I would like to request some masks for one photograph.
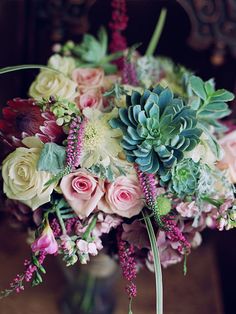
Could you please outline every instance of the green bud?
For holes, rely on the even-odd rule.
[[[157,197],[156,201],[155,206],[160,216],[162,216],[166,215],[170,212],[171,208],[171,200],[163,195],[161,195]]]

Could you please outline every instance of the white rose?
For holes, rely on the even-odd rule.
[[[44,171],[37,171],[37,165],[39,157],[42,147],[42,143],[34,139],[30,141],[27,137],[24,141],[25,146],[30,143],[31,148],[19,147],[13,152],[9,154],[3,162],[2,167],[2,175],[4,184],[3,186],[4,192],[9,199],[17,200],[29,206],[34,210],[46,203],[50,201],[50,197],[55,185],[45,186],[45,184],[48,180],[52,178],[52,174]]]
[[[75,68],[76,67],[74,59],[71,57],[65,57],[61,56],[58,54],[53,54],[48,61],[48,66],[53,68],[63,73],[68,76],[71,76],[72,72]]]
[[[77,88],[77,84],[68,78],[64,75],[54,71],[50,70],[44,70],[40,72],[40,73],[36,78],[36,79],[31,85],[29,91],[29,95],[33,98],[35,99],[48,98],[51,96],[56,96],[65,99],[73,101],[77,95],[76,88]]]

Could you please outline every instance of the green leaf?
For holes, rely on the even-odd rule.
[[[117,66],[114,64],[106,63],[108,64],[103,64],[102,66],[106,74],[112,74],[116,73],[117,69]]]
[[[214,81],[211,79],[207,81],[206,81],[204,85],[205,89],[207,95],[210,95],[214,93],[215,89],[214,85]]]
[[[162,273],[160,259],[159,253],[157,245],[157,242],[154,230],[149,216],[148,213],[143,211],[142,213],[146,226],[153,254],[154,262],[155,275],[156,289],[156,314],[163,314],[163,292]]]
[[[208,128],[203,123],[199,122],[198,125],[200,129],[202,129],[207,137],[207,139],[206,141],[209,146],[216,157],[219,161],[222,157],[222,150],[218,142],[215,138],[210,132]]]
[[[64,169],[66,154],[65,148],[54,143],[45,143],[40,155],[38,163],[37,168],[40,171],[47,171],[55,175],[59,173]]]
[[[213,101],[220,102],[225,102],[233,100],[235,96],[234,95],[234,94],[224,89],[220,89],[216,91],[215,91],[212,95],[210,99],[211,102],[215,102]]]
[[[108,37],[104,27],[101,27],[98,33],[98,38],[100,42],[102,55],[106,55],[108,43]]]
[[[205,91],[204,84],[204,83],[200,78],[196,76],[192,76],[190,79],[190,85],[195,94],[201,98],[201,99],[205,100],[207,99],[207,95]]]
[[[189,101],[188,105],[194,110],[198,110],[200,106],[201,102],[200,98],[196,96],[192,96],[189,100]]]

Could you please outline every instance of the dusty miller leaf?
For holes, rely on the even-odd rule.
[[[51,173],[55,175],[62,171],[64,169],[65,165],[66,152],[64,147],[58,145],[54,143],[46,143],[43,148],[41,152],[39,160],[37,165],[37,169],[40,171],[46,171]]]

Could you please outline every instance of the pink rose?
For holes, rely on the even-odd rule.
[[[223,169],[224,169],[228,168],[230,177],[232,183],[236,183],[236,131],[234,131],[224,136],[220,141],[220,143],[224,151],[224,156],[222,160],[217,164],[218,168]]]
[[[103,105],[102,96],[101,92],[99,90],[95,89],[91,89],[89,90],[75,98],[75,102],[76,102],[78,108],[82,110],[88,107],[90,108],[101,109],[102,105]]]
[[[138,214],[139,214],[143,207],[144,206],[143,195],[141,190],[136,175],[129,175],[127,176],[121,176],[117,178],[114,182],[108,183],[105,188],[106,192],[105,196],[101,202],[99,202],[98,208],[102,211],[119,215],[120,216],[129,218]]]
[[[32,245],[31,247],[33,252],[42,251],[43,251],[48,254],[55,254],[58,250],[58,245],[56,241],[52,230],[48,223],[43,231],[41,236],[37,239],[35,241]]]
[[[78,68],[74,70],[72,74],[72,79],[77,83],[80,90],[84,92],[90,89],[101,87],[103,83],[104,77],[104,72],[102,69],[98,68]]]
[[[62,178],[60,186],[63,194],[65,198],[71,207],[76,213],[80,218],[88,217],[95,209],[98,203],[104,194],[103,183],[97,178],[92,175],[84,169],[79,169],[81,170],[76,171]]]

